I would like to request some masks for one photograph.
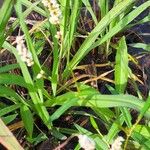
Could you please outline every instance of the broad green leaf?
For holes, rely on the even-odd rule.
[[[68,8],[70,7],[69,4],[70,3],[69,0],[63,0],[61,4],[61,10],[63,14],[63,17],[61,23],[61,29],[60,29],[63,33],[63,40],[65,35],[66,35],[67,29],[67,27],[66,29],[69,19],[70,12]]]
[[[23,121],[24,126],[27,132],[28,132],[29,138],[33,139],[32,138],[33,130],[33,122],[34,124],[33,116],[30,110],[26,105],[22,105],[20,108],[20,111],[21,117]]]
[[[62,95],[55,98],[51,100],[46,102],[45,105],[50,107],[58,105],[63,105],[63,103],[67,100],[66,97],[69,99],[72,99],[78,96],[78,98],[75,105],[73,106],[82,106],[99,108],[118,107],[126,107],[130,108],[135,109],[138,111],[140,111],[143,107],[145,103],[145,102],[131,95],[122,94],[114,95],[109,95],[91,94],[89,95],[88,93],[84,92],[76,93],[78,92],[69,92],[67,93]],[[150,118],[150,110],[148,109],[144,115],[149,118]]]
[[[81,7],[81,1],[74,1],[73,6],[71,13],[70,19],[70,23],[69,38],[69,49],[71,46],[72,42],[74,38],[74,34],[76,30],[77,26],[78,18],[79,20],[79,15],[80,11],[79,11]]]
[[[0,49],[2,46],[3,42],[4,42],[6,37],[5,36],[5,29],[9,19],[11,15],[13,6],[14,0],[4,0],[2,7],[0,10],[0,15],[1,13],[0,18]]]
[[[20,107],[20,104],[14,104],[16,105],[12,105],[4,108],[0,110],[0,117],[9,113],[12,112]]]
[[[125,92],[125,89],[127,84],[129,72],[128,69],[128,56],[127,47],[125,39],[125,37],[122,37],[119,42],[119,44],[116,55],[115,64],[116,62],[115,67],[115,87],[117,92],[121,94]],[[128,127],[132,127],[131,120],[132,119],[129,111],[127,108],[121,107],[120,109],[124,116],[125,120],[126,124],[127,122]]]
[[[51,115],[50,120],[53,121],[57,119],[67,110],[72,106],[75,104],[77,99],[76,98],[71,100],[69,99],[61,106],[59,107],[61,108],[59,108]]]
[[[125,39],[125,37],[122,37],[120,41],[119,40],[119,45],[117,50],[115,62],[115,83],[116,91],[121,94],[122,93],[124,93],[127,83],[128,79],[128,56],[127,47]]]
[[[8,87],[2,86],[0,84],[0,97],[4,97],[6,98],[10,97],[15,99],[10,99],[12,102],[17,103],[21,102],[25,104],[26,104],[26,103],[21,96],[16,93],[15,91]]]
[[[8,72],[9,71],[19,68],[19,65],[17,64],[7,64],[7,65],[0,67],[0,73]]]
[[[0,74],[0,84],[11,84],[18,85],[23,87],[27,87],[27,85],[23,77],[19,75],[4,73],[6,74]]]
[[[3,117],[1,117],[1,118],[6,125],[13,121],[14,120],[15,120],[18,114],[12,114],[14,115],[10,115]]]
[[[99,130],[97,123],[93,117],[91,116],[90,115],[90,120],[91,124],[93,127],[98,133],[102,135]]]
[[[51,82],[53,94],[55,97],[57,88],[58,81],[58,77],[59,73],[58,72],[60,63],[59,54],[59,50],[60,52],[58,45],[58,41],[55,37],[56,33],[57,35],[57,30],[55,26],[53,24],[52,26],[51,24],[50,29],[52,36],[54,44],[53,53],[53,62],[52,73]]]

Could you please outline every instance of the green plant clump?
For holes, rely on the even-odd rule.
[[[150,0],[138,4],[139,0],[48,0],[4,0],[0,10],[0,90],[0,141],[3,146],[11,150],[17,150],[34,148],[50,138],[53,146],[48,149],[60,149],[68,146],[70,139],[74,139],[73,145],[75,150],[83,149],[88,150],[102,150],[137,149],[150,150],[150,126],[149,122],[150,114],[150,95],[148,90],[146,95],[140,90],[139,85],[145,84],[145,80],[141,79],[138,74],[134,73],[131,63],[139,67],[135,57],[128,52],[130,47],[143,49],[143,53],[148,53],[150,49],[150,45],[140,42],[128,42],[127,37],[128,31],[132,31],[132,27],[150,22],[150,15],[138,18],[143,12],[147,11],[150,6]],[[23,145],[20,140],[17,141],[10,131],[10,129],[19,140],[20,135],[25,143]],[[107,92],[102,92],[100,86],[104,86]],[[65,121],[69,117],[73,118],[73,122]],[[115,55],[115,58],[110,58],[111,55]],[[109,71],[104,69],[108,67]],[[145,74],[143,70],[143,79]],[[78,137],[77,141],[74,137]]]

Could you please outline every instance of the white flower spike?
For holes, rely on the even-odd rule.
[[[42,0],[43,5],[48,8],[50,12],[50,16],[49,20],[51,23],[52,24],[60,24],[60,20],[62,16],[62,15],[59,4],[58,5],[57,0]]]
[[[57,31],[56,36],[55,34],[55,38],[57,38],[60,42],[62,39],[62,32],[61,31]]]
[[[121,146],[123,141],[124,141],[123,137],[119,136],[118,136],[112,144],[110,150],[122,150]]]
[[[81,147],[85,150],[95,150],[95,142],[90,138],[86,135],[78,135],[79,143]]]
[[[34,64],[31,52],[27,50],[26,45],[25,47],[24,41],[22,37],[23,36],[17,36],[16,39],[16,44],[17,42],[16,48],[18,52],[18,55],[20,55],[21,60],[27,64],[28,67],[29,65],[29,67],[33,65]]]

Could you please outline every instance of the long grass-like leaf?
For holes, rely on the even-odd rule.
[[[7,97],[5,98],[10,97],[15,99],[11,99],[12,102],[17,103],[21,102],[25,104],[26,104],[22,97],[18,95],[15,91],[7,87],[3,86],[0,85],[0,97]]]
[[[30,138],[32,138],[33,130],[33,125],[34,121],[33,120],[33,116],[30,110],[26,105],[22,105],[20,108],[20,111],[23,122],[26,130],[27,130],[29,137]]]
[[[82,106],[99,108],[116,107],[126,107],[136,109],[138,111],[140,111],[143,107],[145,103],[139,99],[133,96],[129,95],[122,95],[124,94],[116,95],[107,95],[93,94],[89,95],[88,92],[85,95],[84,92],[80,92],[80,94],[78,96],[79,97],[74,106]],[[59,96],[55,99],[52,99],[50,102],[50,106],[48,101],[44,104],[51,107],[57,105],[63,105],[63,103],[67,100],[66,97],[69,99],[72,99],[78,95],[76,94],[78,93],[70,92],[72,93],[67,93],[61,96]],[[150,110],[148,109],[146,113],[144,115],[150,118]]]
[[[1,117],[3,121],[6,125],[15,120],[18,114],[14,113],[16,114],[5,116],[6,117]]]
[[[15,5],[15,9],[19,19],[19,22],[23,32],[24,32],[25,37],[27,45],[29,51],[31,51],[33,58],[34,63],[33,68],[34,74],[36,74],[36,75],[40,72],[41,68],[36,52],[32,42],[31,37],[29,33],[29,31],[25,22],[24,21],[25,19],[22,12],[22,8],[21,1],[19,1],[21,0],[17,1]],[[42,88],[43,90],[44,84],[42,78],[41,80],[37,80],[35,84],[36,84],[38,93],[40,96],[41,101],[43,101]]]
[[[20,104],[14,104],[16,105],[12,105],[4,108],[2,109],[1,109],[0,113],[0,117],[9,113],[19,108],[20,106]]]
[[[142,119],[142,118],[146,113],[149,109],[150,107],[150,92],[149,95],[143,107],[140,111],[140,113],[138,117],[139,120]]]
[[[35,1],[37,2],[33,3],[27,0],[21,0],[21,3],[28,8],[31,8],[36,12],[46,17],[47,17],[47,15],[45,11],[36,5],[41,1]]]
[[[145,49],[143,50],[150,51],[150,44],[140,43],[132,43],[134,44],[129,44],[129,46],[136,48]]]
[[[40,2],[36,2],[32,4],[31,2],[24,0],[22,0],[22,2],[27,8],[23,13],[23,14],[24,19],[26,17],[30,14],[33,9],[34,11],[39,13],[39,11],[41,15],[46,16],[46,15],[45,11],[38,7],[37,8],[37,4]],[[19,20],[17,17],[16,19],[13,23],[8,32],[9,34],[15,30],[19,25]]]
[[[55,37],[57,30],[55,26],[53,24],[52,26],[51,24],[50,29],[52,36],[54,44],[53,53],[53,62],[52,73],[51,82],[53,94],[55,96],[56,94],[57,86],[58,82],[57,84],[58,80],[58,74],[59,74],[58,72],[60,63],[59,60],[59,50],[60,52],[58,45],[58,41]]]
[[[102,18],[108,13],[108,7],[109,1],[107,0],[98,0],[98,4],[100,8],[101,19]]]
[[[2,8],[0,10],[0,15],[1,13],[0,18],[0,49],[2,45],[5,40],[5,29],[9,19],[12,12],[12,11],[14,0],[5,0],[3,3]]]
[[[105,138],[108,143],[110,143],[113,138],[119,133],[120,129],[119,127],[123,124],[124,120],[124,119],[123,115],[122,115],[118,117],[113,123],[109,130],[107,136],[106,134]]]
[[[82,0],[82,1],[86,7],[88,11],[89,11],[92,18],[96,26],[98,23],[95,13],[94,15],[94,12],[90,3],[89,0]]]
[[[69,24],[69,29],[67,33],[64,38],[63,47],[62,46],[63,52],[62,57],[64,57],[67,52],[67,63],[69,63],[70,59],[70,50],[72,43],[74,39],[75,34],[74,36],[74,34],[76,30],[77,26],[77,23],[79,18],[79,14],[81,6],[81,1],[74,1],[73,3],[73,7],[71,12]]]
[[[11,84],[18,85],[23,87],[27,87],[27,85],[23,77],[18,75],[9,74],[5,73],[7,74],[0,74],[0,84]]]
[[[67,101],[59,108],[52,114],[50,118],[52,122],[53,121],[57,119],[68,109],[75,104],[76,100],[77,99],[72,99],[71,101],[70,99]]]
[[[0,73],[2,73],[10,71],[14,69],[15,69],[19,68],[19,64],[11,64],[9,65],[9,64],[0,68]]]
[[[119,43],[118,49],[117,50],[115,64],[116,62],[115,67],[115,81],[116,91],[121,94],[122,93],[124,93],[127,83],[128,79],[128,57],[127,46],[125,41],[125,37],[122,37]]]

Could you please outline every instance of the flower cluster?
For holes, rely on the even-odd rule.
[[[42,70],[41,69],[40,73],[37,73],[39,74],[35,77],[38,79],[42,79],[40,78],[44,77],[45,72]]]
[[[50,16],[49,21],[53,24],[60,24],[60,20],[62,15],[59,4],[58,5],[57,0],[42,0],[43,5],[48,8],[50,12]]]
[[[95,150],[95,142],[90,138],[86,135],[78,135],[79,143],[81,147],[82,148],[86,150]]]
[[[31,52],[27,50],[26,46],[25,46],[23,38],[21,36],[17,36],[16,38],[16,42],[17,44],[16,48],[18,52],[18,55],[20,55],[21,60],[27,64],[28,67],[29,65],[29,67],[33,65],[34,64]]]
[[[111,146],[111,149],[109,150],[121,150],[122,149],[121,146],[123,141],[124,141],[123,137],[119,136],[115,139],[115,140]]]

